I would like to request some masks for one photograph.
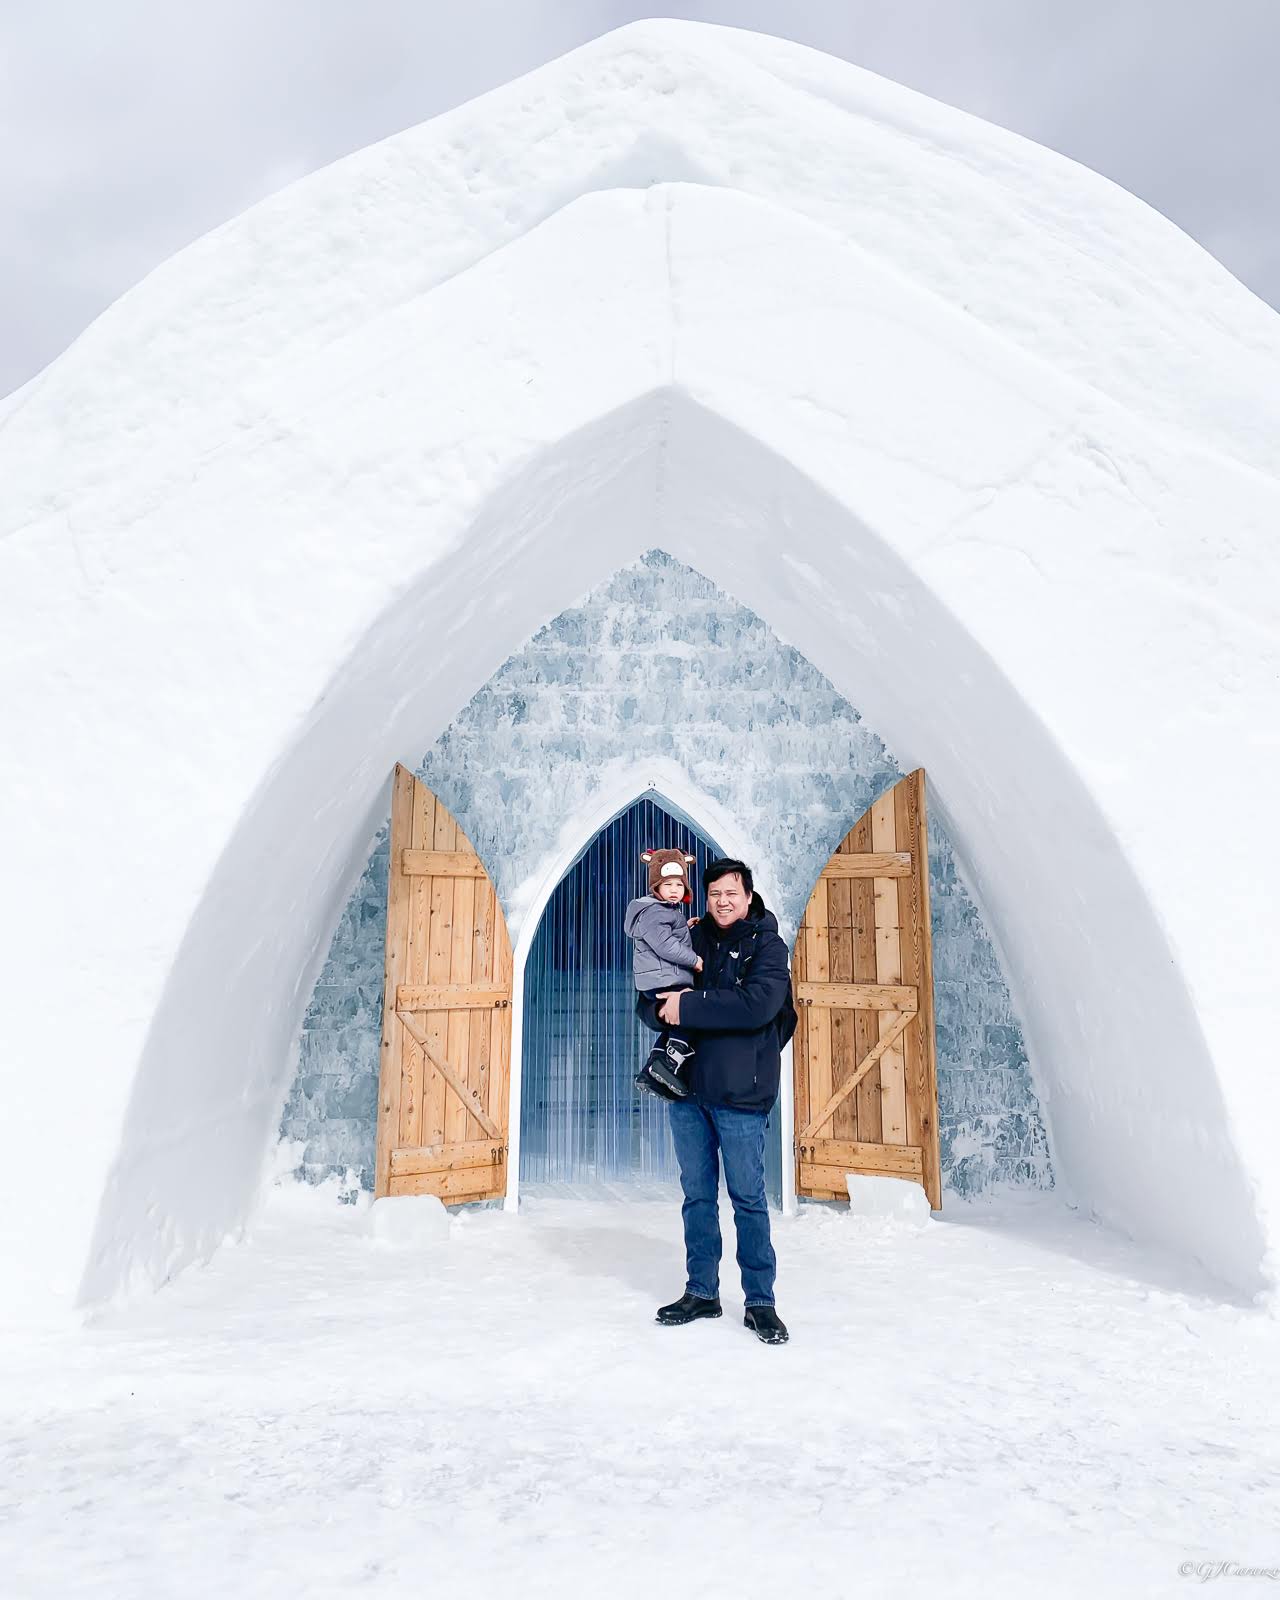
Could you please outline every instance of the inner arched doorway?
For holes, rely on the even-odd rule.
[[[625,807],[597,832],[562,877],[545,905],[524,966],[519,1159],[520,1189],[547,1184],[606,1185],[677,1181],[678,1175],[664,1103],[635,1091],[632,1079],[654,1036],[635,1018],[630,946],[621,928],[625,902],[646,888],[641,852],[650,847],[677,847],[696,857],[693,878],[696,907],[700,905],[701,875],[708,861],[723,852],[715,839],[672,803],[650,792]],[[775,1107],[766,1144],[767,1182],[773,1199],[781,1197],[780,1151]]]

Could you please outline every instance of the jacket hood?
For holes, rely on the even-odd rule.
[[[650,895],[645,895],[634,898],[628,903],[624,916],[624,932],[627,937],[633,937],[636,924],[640,916],[649,908],[657,904],[663,904]]]
[[[760,930],[779,933],[779,925],[775,914],[766,908],[761,901],[758,915],[754,911],[754,905],[746,920],[759,925]]]

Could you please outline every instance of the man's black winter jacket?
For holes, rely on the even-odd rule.
[[[793,1034],[796,1018],[791,998],[788,953],[775,918],[756,894],[746,917],[726,930],[720,930],[709,915],[703,916],[692,931],[694,948],[705,964],[697,988],[682,993],[680,1030],[695,1044],[692,1085],[693,1096],[704,1104],[767,1112],[779,1095],[780,1051]],[[663,1028],[654,1003],[638,995],[636,1011],[645,1024],[657,1032]]]

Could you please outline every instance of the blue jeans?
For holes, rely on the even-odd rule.
[[[718,1210],[719,1157],[723,1163],[725,1182],[733,1207],[737,1239],[737,1257],[747,1306],[773,1306],[776,1260],[771,1241],[763,1162],[766,1113],[702,1105],[691,1099],[669,1103],[670,1122],[684,1196],[682,1211],[687,1261],[687,1292],[705,1298],[717,1297],[722,1244]]]

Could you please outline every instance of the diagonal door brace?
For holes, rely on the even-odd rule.
[[[876,1064],[884,1053],[894,1044],[917,1014],[913,1008],[897,1014],[894,1024],[878,1041],[863,1059],[849,1079],[837,1090],[796,1136],[797,1143],[813,1137],[821,1126],[826,1123],[863,1078]]]
[[[397,1008],[396,1014],[414,1041],[422,1050],[427,1059],[479,1123],[490,1138],[501,1140],[503,1135],[474,1092],[465,1082],[455,1067],[434,1051],[412,1013]]]

